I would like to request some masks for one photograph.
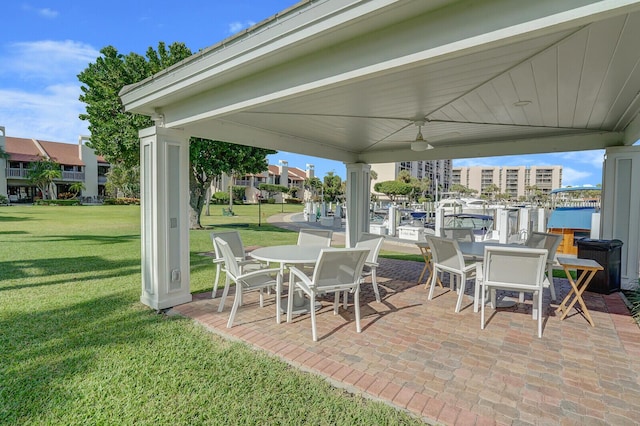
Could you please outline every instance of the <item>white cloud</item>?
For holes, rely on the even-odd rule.
[[[90,62],[94,62],[99,55],[99,51],[86,44],[68,40],[62,41],[43,40],[43,41],[13,43],[7,46],[6,51],[0,54],[0,61],[3,65],[0,74],[7,73],[18,75],[24,80],[67,81],[76,80],[76,75],[84,69]]]
[[[34,12],[42,17],[49,19],[56,19],[59,14],[59,12],[55,10],[48,8],[36,8],[26,4],[23,5],[23,10],[30,12]]]
[[[88,133],[87,127],[88,123],[79,119],[78,115],[84,111],[84,105],[78,99],[80,92],[79,85],[69,84],[62,84],[47,87],[39,93],[32,93],[21,90],[10,90],[0,89],[0,116],[2,120],[0,125],[5,126],[7,135],[15,137],[38,138],[59,142],[76,142],[79,135]]]
[[[570,167],[563,167],[562,174],[562,186],[580,186],[593,185],[593,178],[594,174],[589,171],[580,171]],[[600,178],[598,178],[596,182],[600,182]],[[590,182],[586,182],[587,178]]]
[[[99,56],[99,52],[89,45],[72,41],[60,41],[44,40],[33,42],[20,42],[11,44],[0,52],[0,61],[3,65],[0,69],[0,118],[8,136],[43,139],[61,142],[76,142],[79,135],[88,133],[87,123],[77,118],[84,110],[84,104],[79,101],[81,83],[77,80],[77,75]]]
[[[252,26],[256,23],[252,21],[246,21],[242,22],[240,21],[236,21],[231,23],[230,23],[228,27],[228,33],[230,34],[234,34],[244,29]]]

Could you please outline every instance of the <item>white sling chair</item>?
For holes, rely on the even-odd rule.
[[[310,309],[313,341],[317,341],[315,301],[318,294],[334,293],[334,314],[338,314],[340,292],[347,291],[353,292],[356,327],[357,333],[361,332],[360,319],[359,293],[363,267],[369,252],[369,249],[329,248],[321,251],[315,265],[312,277],[307,276],[303,271],[295,267],[290,267],[289,290],[287,316],[287,321],[291,323],[293,308],[293,292],[300,290],[310,298]]]
[[[533,292],[533,307],[532,318],[538,320],[538,338],[542,337],[542,311],[543,289],[547,281],[545,275],[547,256],[547,250],[522,247],[512,247],[486,246],[484,253],[484,259],[478,280],[482,287],[481,302],[481,329],[485,329],[485,316],[486,294],[490,291],[492,307],[495,307],[495,290],[500,289],[518,292]]]

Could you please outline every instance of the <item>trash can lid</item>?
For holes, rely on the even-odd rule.
[[[624,244],[622,241],[618,239],[607,240],[603,239],[595,239],[583,238],[576,241],[577,246],[584,246],[589,248],[593,248],[610,249],[620,247]]]

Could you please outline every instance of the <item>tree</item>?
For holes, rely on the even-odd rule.
[[[303,185],[305,189],[311,193],[311,199],[315,201],[318,196],[319,191],[322,189],[323,183],[319,178],[315,177],[307,177],[304,181]]]
[[[120,177],[132,176],[139,172],[139,130],[154,125],[149,117],[125,112],[118,93],[126,85],[136,83],[190,56],[192,52],[182,43],[173,43],[168,48],[160,41],[157,52],[149,47],[144,57],[134,53],[123,55],[110,45],[100,50],[101,56],[77,76],[82,83],[80,100],[86,104],[86,114],[81,114],[80,119],[89,121],[91,140],[87,145],[93,148],[116,168]],[[243,146],[197,138],[191,138],[189,147],[190,157],[190,205],[192,209],[190,217],[192,227],[200,227],[200,216],[208,188],[213,178],[223,173],[230,175],[261,172],[267,168],[266,156],[277,151]],[[114,183],[111,187],[119,187]]]
[[[323,188],[324,194],[324,201],[336,201],[343,195],[342,186],[342,179],[331,170],[324,178]]]
[[[76,197],[86,188],[83,182],[75,182],[69,186],[69,190],[74,193],[75,198]]]
[[[459,184],[455,184],[450,187],[451,192],[457,193],[460,196],[464,197],[478,193],[476,189],[471,189],[463,185]]]
[[[486,193],[492,200],[495,196],[495,194],[499,193],[499,189],[500,190],[498,186],[494,184],[491,184],[486,187],[485,187],[483,192]]]
[[[266,191],[268,195],[268,198],[273,198],[273,196],[277,193],[289,193],[290,191],[288,187],[281,185],[269,184],[263,183],[258,186],[258,188],[262,191]]]
[[[121,163],[115,163],[107,173],[107,177],[106,188],[109,194],[115,197],[121,196],[129,198],[139,198],[140,192],[140,171],[139,166],[128,167]]]
[[[379,182],[374,185],[374,191],[385,194],[392,202],[395,201],[398,196],[405,196],[409,194],[413,189],[411,185],[397,180],[387,181]]]
[[[190,56],[192,52],[182,43],[172,43],[167,50],[165,43],[159,42],[157,52],[149,46],[145,57],[135,53],[123,55],[110,45],[100,50],[101,56],[78,75],[82,93],[78,99],[86,104],[86,113],[79,116],[81,120],[88,120],[91,139],[87,144],[112,164],[120,163],[127,167],[138,166],[140,157],[138,131],[144,128],[150,127],[153,123],[150,117],[125,112],[118,92],[125,86],[138,82]]]
[[[251,173],[260,173],[268,168],[267,155],[276,153],[276,151],[219,141],[215,141],[199,138],[190,138],[190,165],[191,169],[190,178],[190,228],[195,229],[201,228],[200,217],[208,189],[213,179],[224,173],[230,176]],[[230,195],[230,207],[233,201]]]
[[[31,167],[27,172],[26,176],[30,183],[35,186],[41,191],[43,199],[48,199],[47,194],[53,198],[54,191],[52,185],[54,180],[62,177],[61,167],[60,164],[52,160],[47,159],[43,159],[31,163]]]

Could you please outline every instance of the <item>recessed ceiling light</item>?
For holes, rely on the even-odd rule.
[[[517,107],[521,107],[526,106],[532,103],[530,100],[520,100],[516,102],[513,105]]]

